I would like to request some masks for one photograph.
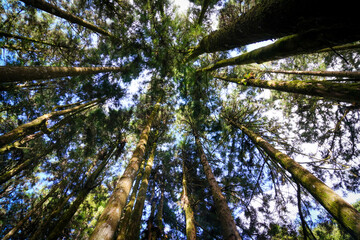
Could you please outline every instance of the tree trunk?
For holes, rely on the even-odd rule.
[[[278,73],[285,74],[304,75],[317,76],[332,77],[336,77],[355,78],[360,78],[360,72],[339,71],[306,71],[288,70],[284,70],[278,69],[280,70],[272,69],[267,69],[263,70],[259,70],[259,72],[268,73]]]
[[[192,59],[204,53],[208,53],[213,52],[227,50],[253,43],[270,39],[274,39],[301,32],[304,32],[310,29],[331,28],[335,25],[342,26],[356,27],[357,22],[354,3],[350,4],[334,4],[330,6],[327,1],[321,0],[315,2],[310,0],[297,1],[295,0],[266,0],[255,6],[232,23],[225,27],[211,33],[202,39],[196,47],[190,50],[190,53],[187,59]],[[330,8],[323,8],[327,6]]]
[[[164,239],[162,238],[164,231],[163,218],[164,200],[164,196],[165,188],[164,183],[163,176],[161,176],[160,191],[161,189],[160,200],[158,207],[158,210],[155,221],[157,229],[157,231],[152,233],[153,240],[154,239]]]
[[[129,69],[126,67],[50,67],[46,66],[34,67],[21,66],[23,67],[13,66],[0,66],[0,72],[1,82],[24,82],[34,80],[41,80],[57,78],[71,76],[88,75],[106,72],[117,72],[126,71]]]
[[[6,153],[5,152],[21,146],[28,142],[38,138],[42,136],[46,133],[48,134],[58,129],[67,123],[74,119],[70,117],[72,116],[68,116],[61,120],[52,127],[51,128],[47,128],[45,132],[43,129],[40,129],[40,131],[33,134],[27,136],[19,140],[4,146],[0,148],[0,154]],[[82,109],[80,111],[84,110],[86,109]],[[77,113],[72,113],[75,114]]]
[[[250,78],[246,79],[228,78],[224,77],[216,76],[216,78],[229,82],[233,82],[240,85],[256,87],[270,89],[287,92],[307,95],[321,97],[327,99],[346,102],[353,103],[360,103],[360,83],[336,83],[328,81],[306,81],[298,80],[286,81],[268,80],[252,79]]]
[[[47,239],[52,240],[57,239],[61,234],[63,230],[71,220],[74,215],[89,193],[94,187],[96,181],[99,176],[104,169],[107,164],[114,149],[113,147],[112,149],[108,150],[103,149],[98,155],[98,160],[102,160],[101,164],[97,168],[88,178],[85,183],[82,189],[78,193],[76,198],[69,208],[57,222],[51,233],[49,235]],[[124,149],[125,141],[122,141],[117,148]]]
[[[184,158],[183,160],[183,173],[182,184],[183,188],[181,200],[182,206],[185,212],[186,226],[186,236],[187,240],[195,240],[197,239],[196,234],[196,230],[194,213],[192,208],[188,197],[187,182],[187,170],[188,172],[185,162]]]
[[[306,169],[288,156],[274,148],[272,145],[256,134],[244,126],[228,118],[229,123],[243,131],[256,145],[267,153],[273,160],[277,162],[292,175],[296,182],[300,183],[335,219],[356,239],[360,239],[360,214],[357,210],[344,200],[331,189]]]
[[[199,70],[200,71],[212,71],[221,67],[236,65],[242,65],[254,63],[258,63],[258,64],[269,61],[276,60],[296,55],[313,53],[322,49],[356,41],[360,39],[359,31],[355,32],[352,28],[343,27],[343,28],[320,30],[321,31],[314,30],[303,33],[293,35],[284,37],[269,45],[232,58],[221,60],[217,62]]]
[[[153,233],[152,228],[153,230],[154,225],[153,225],[155,217],[155,210],[156,204],[154,200],[155,194],[155,183],[156,175],[155,173],[153,184],[153,188],[151,194],[150,201],[149,201],[151,204],[151,209],[149,218],[147,222],[147,235],[145,239],[150,240],[154,239],[153,238]]]
[[[12,130],[11,131],[0,136],[0,149],[6,149],[7,145],[11,144],[14,141],[18,139],[34,133],[38,131],[47,131],[46,125],[47,121],[55,117],[64,115],[69,114],[73,114],[91,107],[95,106],[99,100],[94,100],[87,103],[76,106],[75,107],[59,111],[55,111],[41,116],[35,119],[28,123],[26,123]]]
[[[141,169],[142,170],[143,170],[145,161],[142,161],[141,167],[136,179],[136,181],[132,189],[132,193],[129,200],[124,209],[123,216],[120,222],[119,227],[119,232],[117,238],[117,240],[126,240],[126,235],[129,228],[132,213],[138,191],[142,177]]]
[[[63,180],[51,188],[51,191],[42,199],[25,215],[25,217],[20,220],[15,227],[2,238],[2,240],[7,240],[11,238],[22,226],[32,215],[34,213],[38,211],[38,210],[47,200],[59,187],[63,182]]]
[[[156,148],[156,141],[156,139],[151,148],[151,152],[147,162],[142,180],[138,193],[134,209],[132,213],[131,218],[130,224],[125,239],[139,239],[140,231],[141,220],[143,209],[145,204],[146,194],[148,187],[149,178],[150,176],[154,160]],[[118,238],[118,240],[121,240],[121,238]]]
[[[91,23],[86,21],[81,18],[74,15],[63,10],[56,6],[46,2],[43,0],[20,0],[23,2],[28,5],[32,6],[32,7],[40,9],[48,13],[59,17],[67,20],[70,22],[75,23],[79,25],[89,29],[93,31],[109,37],[116,38],[116,37],[107,31],[103,29],[98,27]]]
[[[195,140],[196,145],[198,149],[198,152],[200,156],[200,160],[203,166],[206,177],[209,183],[215,205],[216,211],[219,217],[221,223],[222,233],[225,240],[240,240],[241,238],[237,230],[236,225],[232,216],[225,197],[224,197],[212,171],[202,147],[199,136],[195,129],[193,129]]]
[[[143,130],[136,148],[133,153],[132,157],[123,174],[117,183],[116,187],[109,200],[96,225],[95,229],[90,238],[90,240],[112,240],[113,238],[120,220],[122,211],[124,207],[132,185],[139,168],[142,160],[149,135],[152,123],[157,113],[160,106],[159,101],[155,106],[148,120],[146,125]]]

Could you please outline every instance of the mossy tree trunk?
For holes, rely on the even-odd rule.
[[[0,147],[1,151],[6,151],[8,145],[14,141],[35,133],[38,131],[42,131],[47,132],[48,129],[46,125],[48,120],[60,116],[65,116],[69,114],[74,114],[84,110],[92,107],[98,104],[99,100],[93,100],[93,101],[70,108],[45,114],[35,119],[28,123],[26,123],[12,130],[11,131],[0,136]]]
[[[187,240],[195,240],[197,239],[196,234],[196,230],[194,213],[192,208],[190,202],[188,195],[187,179],[187,173],[188,169],[183,158],[183,173],[182,184],[183,188],[182,192],[181,199],[182,206],[185,212],[186,226],[186,236]]]
[[[28,5],[32,6],[32,7],[40,9],[48,13],[59,17],[65,19],[70,22],[75,23],[79,25],[89,29],[93,31],[109,37],[116,38],[116,37],[107,31],[99,27],[98,27],[91,23],[86,21],[81,18],[74,15],[63,10],[58,7],[47,2],[43,0],[20,0],[23,2]]]
[[[142,169],[143,171],[145,161],[143,159],[138,175],[137,175],[135,183],[132,189],[132,194],[131,192],[130,198],[124,209],[121,220],[119,226],[119,230],[117,238],[117,240],[126,240],[126,235],[127,231],[129,228],[131,217],[133,210],[136,198],[141,181],[142,177]]]
[[[354,29],[349,27],[343,27],[341,28],[321,30],[319,31],[315,30],[284,37],[269,45],[232,58],[221,60],[217,62],[199,70],[200,71],[212,71],[219,68],[227,66],[251,64],[252,63],[261,63],[269,61],[276,60],[296,55],[312,53],[322,49],[339,45],[360,40],[360,35],[359,31],[354,31]]]
[[[216,76],[216,78],[229,82],[236,83],[240,85],[270,89],[287,92],[307,95],[312,96],[322,97],[325,99],[347,102],[352,103],[360,103],[360,83],[337,83],[326,81],[310,81],[294,80],[290,81],[266,80],[254,79],[250,78],[246,79],[228,78],[226,77]]]
[[[146,193],[148,188],[148,184],[152,168],[154,162],[156,147],[156,142],[154,142],[151,147],[151,151],[148,159],[142,179],[139,191],[137,197],[133,212],[132,212],[130,224],[125,239],[139,239],[142,213],[144,208],[146,196]],[[119,237],[118,240],[120,240]]]
[[[63,230],[71,220],[74,215],[77,211],[79,207],[83,202],[92,189],[95,187],[96,181],[105,168],[109,161],[111,155],[115,148],[111,147],[110,149],[104,149],[101,151],[99,153],[96,161],[102,161],[93,173],[89,176],[81,190],[77,194],[76,198],[69,208],[61,217],[57,222],[54,227],[52,231],[47,238],[49,240],[53,240],[58,238],[61,234]],[[125,141],[123,141],[117,146],[118,150],[122,152],[125,146]]]
[[[258,147],[267,153],[273,160],[277,162],[286,170],[291,174],[295,181],[302,185],[337,221],[356,239],[360,239],[360,213],[331,189],[306,169],[303,167],[290,157],[274,148],[271,144],[244,126],[236,122],[231,119],[227,119],[229,123],[243,131],[254,143]]]
[[[291,70],[271,69],[267,69],[263,70],[259,70],[259,72],[266,73],[276,73],[285,74],[290,75],[288,74],[299,75],[306,75],[315,76],[332,77],[336,77],[355,78],[360,78],[360,72],[340,71],[307,71]]]
[[[215,204],[216,211],[218,215],[221,225],[222,233],[225,240],[239,240],[241,239],[240,235],[237,230],[237,228],[228,205],[225,197],[222,193],[209,164],[201,143],[200,138],[196,130],[193,128],[194,138],[195,136],[195,141],[200,157],[201,164],[203,165],[204,171],[211,190],[213,199]]]
[[[149,135],[152,123],[160,107],[160,103],[157,103],[147,121],[147,123],[142,132],[138,143],[134,151],[129,163],[126,168],[123,174],[119,179],[113,192],[95,227],[94,231],[90,237],[90,240],[111,240],[113,239],[121,217],[122,211],[124,207],[132,185],[136,176],[143,158]]]
[[[316,1],[306,0],[301,1],[293,0],[265,0],[255,6],[232,23],[225,27],[211,33],[202,39],[196,47],[190,50],[190,53],[187,59],[192,59],[204,53],[209,53],[219,51],[227,50],[253,43],[266,40],[279,38],[293,34],[306,31],[310,29],[318,29],[326,27],[340,26],[351,26],[356,27],[356,8],[353,2],[349,8],[349,4],[334,4],[330,6],[327,1],[323,0]],[[343,15],[347,17],[339,17]]]
[[[129,69],[126,67],[61,67],[41,66],[37,67],[29,66],[2,66],[0,69],[0,76],[1,82],[24,82],[34,80],[43,80],[56,78],[63,77],[73,76],[88,75],[106,72],[123,72]]]

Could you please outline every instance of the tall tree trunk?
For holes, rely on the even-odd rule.
[[[164,197],[165,189],[163,175],[159,178],[161,178],[160,187],[161,192],[160,197],[160,201],[158,206],[158,210],[155,221],[157,228],[157,230],[155,234],[153,231],[153,239],[163,239],[164,228],[163,221],[163,217],[164,201]]]
[[[336,77],[355,78],[360,78],[360,72],[340,71],[307,71],[289,70],[266,69],[262,70],[259,70],[259,72],[268,73],[276,73],[285,74],[304,75],[317,76],[332,77]]]
[[[153,187],[151,193],[150,201],[151,205],[150,215],[147,222],[147,234],[146,239],[148,240],[152,240],[153,236],[153,232],[152,230],[154,226],[155,212],[156,203],[154,199],[155,195],[155,180],[157,175],[155,174],[153,183]]]
[[[312,30],[307,32],[284,37],[271,44],[240,55],[232,58],[221,60],[217,62],[199,70],[200,71],[212,71],[222,67],[236,65],[243,65],[253,63],[258,63],[258,64],[269,61],[276,60],[296,55],[312,53],[322,49],[360,40],[360,33],[355,31],[351,28],[343,27],[336,29],[329,29],[317,31],[318,30]]]
[[[20,66],[22,67],[16,66],[0,66],[0,72],[1,82],[24,82],[34,80],[42,80],[63,77],[71,76],[88,75],[106,72],[121,72],[129,70],[127,67],[60,67],[42,66],[38,67]]]
[[[182,206],[185,212],[186,226],[186,236],[187,240],[195,240],[197,239],[196,234],[196,230],[194,213],[192,208],[188,197],[187,178],[187,171],[188,171],[187,167],[185,163],[185,159],[183,159],[183,174],[182,183],[183,189],[181,199]]]
[[[300,184],[324,207],[347,231],[356,239],[360,239],[360,213],[355,208],[345,201],[337,194],[320,180],[290,157],[274,148],[271,144],[244,126],[236,122],[231,119],[227,119],[229,123],[243,131],[256,145],[267,153],[273,160],[277,162],[292,175],[296,182]]]
[[[55,117],[70,114],[74,114],[94,106],[100,101],[98,100],[94,100],[87,103],[76,106],[72,108],[52,112],[41,116],[35,119],[28,123],[26,123],[12,130],[11,131],[0,136],[0,149],[2,149],[16,140],[23,137],[33,134],[38,131],[47,131],[47,126],[46,128],[47,121]]]
[[[36,43],[38,43],[55,47],[70,48],[70,47],[65,45],[59,44],[55,44],[43,41],[30,38],[22,36],[16,35],[9,33],[1,31],[0,32],[0,36],[3,37],[12,38],[22,40],[28,41]]]
[[[216,76],[216,78],[229,82],[233,82],[240,85],[263,88],[286,92],[302,94],[306,95],[322,97],[325,99],[347,102],[352,103],[360,103],[360,83],[336,83],[328,81],[310,81],[294,80],[290,81],[266,80],[254,79],[250,78],[246,79],[228,78],[226,77]]]
[[[130,224],[131,218],[132,213],[139,187],[141,182],[142,176],[141,170],[143,170],[145,161],[143,160],[138,174],[134,185],[132,189],[132,192],[129,200],[124,209],[123,215],[119,225],[119,230],[117,238],[117,240],[126,240],[126,234]]]
[[[117,183],[116,187],[109,200],[96,225],[95,229],[90,238],[90,240],[112,240],[113,238],[120,220],[122,211],[126,203],[126,200],[128,196],[136,175],[141,164],[145,149],[148,139],[152,123],[160,107],[159,101],[154,107],[152,112],[147,121],[147,123],[142,132],[138,143],[133,153],[132,157],[123,174]]]
[[[49,193],[34,206],[17,224],[14,228],[3,237],[2,240],[7,240],[11,238],[22,226],[34,213],[38,211],[38,210],[53,194],[59,187],[62,183],[63,185],[63,180],[54,186],[52,188]]]
[[[91,23],[86,21],[81,18],[74,15],[63,10],[56,6],[46,2],[47,1],[41,0],[20,0],[23,2],[35,8],[37,8],[49,13],[50,14],[54,15],[67,20],[70,22],[75,23],[79,25],[89,29],[93,31],[109,37],[116,38],[116,37],[107,31],[103,29],[98,27]]]
[[[330,6],[327,1],[321,0],[315,2],[310,0],[297,1],[295,0],[266,0],[255,6],[232,23],[225,27],[211,33],[202,39],[196,47],[190,50],[190,53],[187,59],[191,59],[205,53],[227,50],[253,43],[270,39],[278,38],[297,33],[306,31],[310,29],[331,28],[335,25],[347,26],[356,28],[356,24],[354,5],[349,7],[349,4],[334,4]],[[348,16],[343,19],[343,15]],[[329,7],[325,9],[324,5]]]
[[[151,150],[150,155],[147,162],[140,187],[137,197],[134,209],[132,213],[131,218],[130,224],[125,239],[139,239],[140,231],[141,220],[143,209],[145,204],[146,194],[148,187],[149,178],[150,176],[154,160],[156,148],[156,140],[154,140],[154,142],[151,147]],[[121,238],[118,238],[118,240],[121,240]]]
[[[216,211],[219,217],[221,223],[222,233],[225,240],[240,240],[241,238],[237,230],[236,225],[232,216],[225,197],[224,196],[221,191],[221,189],[216,181],[215,177],[208,162],[205,154],[203,150],[201,142],[197,131],[193,128],[193,133],[195,138],[195,142],[198,149],[198,152],[200,156],[200,160],[203,166],[206,177],[210,186],[210,187],[215,205]]]
[[[114,150],[113,146],[110,150],[103,149],[97,156],[98,160],[103,160],[100,164],[96,169],[88,178],[85,183],[83,187],[78,193],[76,198],[69,208],[57,222],[51,233],[49,235],[47,239],[50,240],[57,239],[61,234],[63,230],[71,220],[74,215],[89,193],[94,187],[96,181],[99,176],[104,169],[107,164]],[[125,141],[123,141],[117,146],[121,152],[125,145]]]

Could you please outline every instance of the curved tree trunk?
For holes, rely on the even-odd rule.
[[[71,220],[74,215],[77,211],[79,207],[83,202],[92,189],[93,189],[97,179],[106,166],[114,149],[113,147],[111,150],[107,150],[103,149],[98,155],[98,160],[103,160],[100,164],[92,174],[88,178],[85,183],[83,188],[79,191],[76,198],[69,208],[57,222],[51,233],[49,235],[47,239],[51,240],[56,239],[60,236],[63,230]],[[117,148],[124,149],[125,141],[122,141]]]
[[[127,67],[58,67],[44,66],[36,67],[20,66],[22,67],[16,66],[0,66],[0,76],[1,82],[24,82],[34,80],[41,80],[57,78],[62,77],[75,76],[84,75],[88,75],[106,72],[120,72],[129,70]]]
[[[345,201],[331,189],[306,169],[303,167],[290,157],[274,148],[271,144],[244,126],[228,118],[229,123],[243,131],[256,145],[267,153],[273,160],[277,162],[292,175],[293,178],[299,183],[323,206],[355,239],[360,239],[360,213],[355,208]]]
[[[31,6],[42,10],[48,13],[59,17],[67,20],[70,22],[75,23],[79,25],[89,29],[93,31],[109,37],[116,38],[116,37],[107,31],[103,29],[98,27],[91,23],[86,21],[81,18],[74,15],[63,10],[58,7],[47,2],[43,0],[20,0],[30,6]]]
[[[136,148],[133,153],[132,157],[123,174],[119,179],[117,183],[116,187],[110,198],[95,227],[95,229],[90,238],[90,240],[112,240],[117,228],[121,217],[122,211],[126,203],[126,200],[129,194],[130,190],[140,166],[144,154],[150,131],[152,123],[157,113],[161,103],[157,103],[154,108],[148,120],[146,125],[143,130]]]
[[[296,55],[313,53],[322,49],[339,45],[360,40],[360,35],[359,31],[354,31],[354,28],[342,27],[344,28],[328,29],[319,31],[315,30],[310,31],[285,37],[278,40],[272,44],[254,50],[236,57],[221,60],[197,71],[212,71],[219,68],[227,66],[251,64],[252,63],[261,63],[269,61],[276,60]]]
[[[350,7],[346,4],[337,4],[329,5],[327,1],[321,0],[315,2],[310,0],[296,1],[298,0],[266,0],[258,4],[242,15],[235,21],[227,26],[211,33],[202,39],[196,47],[190,50],[190,53],[187,59],[192,59],[204,53],[208,53],[213,52],[227,50],[253,43],[270,39],[275,39],[297,33],[306,31],[310,29],[318,29],[326,27],[332,28],[335,25],[356,27],[357,19],[355,18],[356,14],[354,2]],[[339,16],[348,16],[344,18]]]
[[[195,140],[196,145],[200,156],[200,160],[203,166],[206,177],[210,186],[210,187],[215,205],[216,211],[219,217],[221,223],[222,233],[225,240],[241,240],[240,234],[238,233],[236,225],[233,218],[230,210],[227,204],[226,198],[224,196],[221,191],[221,189],[216,181],[215,177],[204,153],[200,139],[195,129],[193,129]]]
[[[228,78],[224,77],[216,76],[216,78],[229,82],[233,82],[240,85],[270,89],[287,92],[322,97],[325,99],[347,102],[352,103],[360,103],[360,83],[336,83],[328,81],[308,81],[296,80],[288,81],[268,80],[252,79],[250,78],[246,79]]]
[[[147,162],[142,180],[138,194],[133,212],[132,212],[130,224],[125,239],[139,239],[140,231],[141,220],[143,209],[145,204],[146,194],[148,187],[149,178],[150,176],[154,160],[156,148],[156,143],[155,141],[151,147],[151,152]],[[117,239],[120,240],[120,238]]]

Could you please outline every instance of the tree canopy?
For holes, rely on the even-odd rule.
[[[263,0],[190,0],[187,9],[180,12],[179,1],[149,0],[62,1],[58,0],[3,0],[0,6],[0,66],[0,238],[5,239],[118,239],[228,239],[360,239],[359,193],[360,189],[360,52],[359,48],[360,34],[356,7],[346,3],[331,4],[327,1]]]

